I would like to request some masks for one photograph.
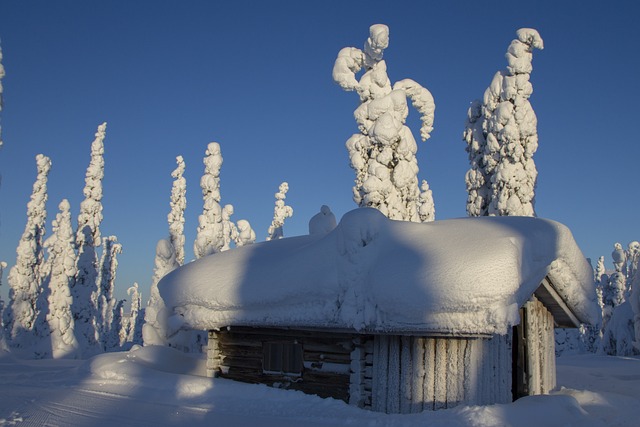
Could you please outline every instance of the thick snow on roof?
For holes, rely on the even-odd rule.
[[[257,244],[207,256],[171,272],[160,282],[159,288],[167,307],[173,307],[175,313],[169,324],[183,323],[197,329],[215,329],[231,325],[297,327],[324,327],[374,331],[466,334],[503,333],[519,321],[518,308],[525,303],[547,275],[559,294],[581,321],[597,319],[596,297],[591,268],[566,227],[554,221],[528,217],[479,217],[416,223],[389,220],[375,209],[361,208],[345,214],[337,227],[329,233],[281,239]]]

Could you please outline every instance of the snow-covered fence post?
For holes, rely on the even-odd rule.
[[[346,143],[351,165],[356,174],[353,196],[355,202],[360,206],[374,207],[391,219],[419,222],[424,218],[431,218],[433,213],[419,212],[422,202],[417,174],[419,170],[416,159],[417,145],[411,131],[405,124],[408,113],[407,97],[411,98],[413,107],[420,113],[422,124],[420,132],[423,141],[429,138],[433,127],[435,105],[431,93],[413,80],[407,79],[399,81],[392,86],[387,74],[387,66],[382,56],[389,43],[389,28],[385,25],[378,24],[370,26],[370,33],[363,50],[351,47],[344,48],[339,52],[333,68],[333,80],[345,90],[358,92],[361,103],[354,113],[360,132],[351,136]],[[357,80],[356,76],[363,68],[365,73]]]
[[[466,148],[471,166],[465,178],[468,193],[467,210],[469,216],[484,216],[488,215],[507,216],[535,216],[534,203],[537,172],[533,158],[538,146],[537,119],[529,101],[533,88],[529,80],[532,69],[532,52],[534,48],[543,49],[543,40],[535,29],[523,28],[517,31],[517,39],[512,41],[506,54],[508,65],[506,69],[496,73],[490,85],[486,90],[482,101],[477,100],[472,103],[469,109],[463,138],[467,144]]]
[[[279,191],[275,195],[276,200],[274,210],[274,216],[271,224],[268,230],[268,235],[266,239],[267,241],[279,239],[283,237],[283,227],[285,219],[293,216],[293,208],[289,206],[285,205],[285,200],[289,187],[287,182],[282,182],[279,187]]]
[[[102,123],[98,128],[91,146],[91,159],[85,175],[84,199],[81,203],[76,234],[76,244],[78,252],[76,277],[72,289],[73,300],[72,309],[75,321],[76,335],[81,349],[87,356],[96,353],[98,341],[96,319],[97,303],[92,297],[97,287],[98,263],[96,249],[101,243],[101,238],[99,226],[103,218],[102,213],[102,180],[104,176],[104,141],[106,134],[106,123]]]
[[[11,269],[8,276],[10,304],[5,311],[4,318],[11,346],[24,348],[34,344],[38,339],[38,333],[44,333],[45,325],[36,325],[36,320],[40,318],[44,319],[40,314],[39,300],[42,290],[44,254],[43,246],[45,232],[48,175],[51,167],[51,159],[39,153],[36,157],[37,169],[37,176],[30,200],[27,205],[27,223],[18,245],[16,263]]]
[[[183,175],[185,170],[185,163],[182,156],[176,156],[177,167],[171,174],[174,179],[172,187],[170,204],[171,210],[168,217],[170,241],[175,250],[175,258],[179,265],[183,265],[185,256],[184,251],[185,238],[184,233],[184,226],[185,222],[184,213],[186,209],[186,180]]]
[[[75,356],[79,346],[74,333],[75,324],[71,310],[71,288],[76,272],[76,259],[74,234],[71,222],[70,204],[65,198],[59,205],[59,212],[52,224],[52,235],[44,242],[44,246],[48,251],[49,288],[51,293],[48,298],[49,306],[47,318],[51,335],[52,358]]]

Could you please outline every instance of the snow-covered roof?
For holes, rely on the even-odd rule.
[[[324,328],[394,332],[469,334],[506,333],[509,327],[519,322],[518,310],[539,287],[546,276],[558,295],[578,320],[587,322],[597,319],[596,297],[591,268],[576,244],[568,228],[554,221],[529,217],[485,217],[444,220],[427,223],[414,223],[389,220],[375,209],[361,208],[345,214],[336,228],[329,233],[295,237],[260,243],[204,257],[171,272],[160,281],[159,288],[166,305],[174,310],[173,324],[179,318],[195,329],[215,329],[233,325]]]

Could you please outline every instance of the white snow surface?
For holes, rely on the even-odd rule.
[[[220,378],[204,378],[205,360],[192,358],[174,349],[156,346],[142,348],[135,346],[131,351],[103,354],[88,360],[19,360],[6,353],[0,353],[0,426],[120,426],[259,426],[264,427],[313,426],[406,426],[421,425],[490,427],[540,427],[580,426],[585,427],[636,427],[640,402],[640,358],[585,355],[558,358],[558,388],[550,395],[525,397],[513,403],[487,406],[462,406],[451,409],[410,414],[386,414],[363,410],[334,399],[324,399],[294,391],[271,388],[264,385],[246,384]]]
[[[174,322],[199,330],[222,328],[231,325],[255,325],[338,328],[377,331],[434,332],[461,334],[502,334],[519,321],[518,311],[547,275],[559,294],[583,322],[597,321],[598,312],[591,268],[576,244],[568,228],[554,221],[529,217],[479,217],[417,223],[390,220],[374,208],[359,208],[344,215],[338,226],[329,233],[289,238],[258,244],[208,256],[173,271],[161,280],[158,287],[167,307],[174,312]]]

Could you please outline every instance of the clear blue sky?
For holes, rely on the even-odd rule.
[[[272,218],[275,193],[281,181],[289,181],[288,204],[294,208],[294,217],[285,223],[285,237],[307,233],[307,221],[325,203],[339,216],[355,207],[350,197],[353,178],[344,143],[357,129],[352,113],[359,103],[356,94],[343,92],[331,79],[332,63],[342,46],[362,47],[372,23],[389,24],[391,43],[385,53],[391,82],[412,77],[432,92],[436,103],[435,129],[430,140],[419,145],[420,179],[427,179],[434,193],[437,219],[465,216],[467,157],[461,137],[468,104],[482,95],[495,72],[507,66],[504,54],[518,27],[535,27],[544,39],[545,49],[534,53],[531,102],[538,117],[539,148],[534,158],[539,172],[536,202],[537,215],[568,224],[585,255],[593,259],[606,254],[608,266],[614,243],[640,239],[639,206],[640,139],[638,129],[640,50],[639,2],[631,1],[490,1],[339,2],[273,1],[0,1],[0,36],[7,76],[3,79],[5,105],[0,117],[5,145],[0,154],[0,260],[15,263],[15,250],[26,221],[26,206],[36,174],[34,156],[43,152],[54,162],[49,178],[48,232],[61,199],[68,197],[75,217],[80,205],[92,139],[98,125],[106,120],[103,235],[116,235],[123,246],[117,277],[118,296],[137,280],[148,298],[156,241],[168,235],[167,217],[175,156],[182,155],[187,163],[187,259],[192,258],[192,246],[202,203],[199,180],[203,170],[202,158],[208,142],[220,142],[224,159],[221,178],[222,203],[235,205],[235,220],[248,218],[262,241]],[[409,117],[418,137],[418,115],[413,109]],[[6,271],[1,294],[7,298]]]

